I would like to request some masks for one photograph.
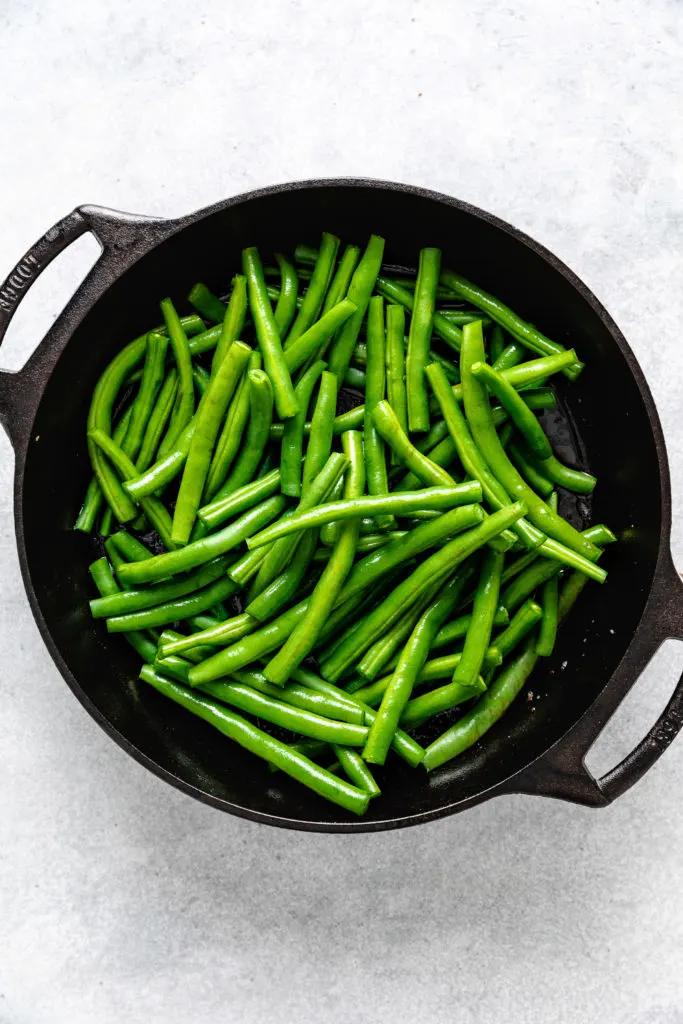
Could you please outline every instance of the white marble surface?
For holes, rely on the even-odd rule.
[[[76,703],[44,651],[22,590],[12,532],[12,450],[0,438],[0,631],[4,656],[0,727],[0,1023],[5,1024],[234,1024],[459,1022],[669,1024],[683,1021],[683,740],[678,740],[640,785],[603,813],[526,797],[494,801],[455,818],[410,831],[357,838],[297,834],[265,829],[206,808],[155,779],[113,745]],[[0,271],[4,272],[47,226],[82,201],[162,215],[178,214],[253,186],[316,175],[369,175],[425,184],[486,207],[533,234],[567,261],[600,296],[623,328],[647,374],[661,413],[671,458],[675,507],[683,508],[683,414],[681,410],[683,291],[682,7],[678,0],[541,0],[442,2],[438,0],[185,2],[27,0],[0,5]],[[662,651],[592,757],[596,768],[611,766],[653,719],[683,666],[682,649],[672,642]],[[38,286],[1,356],[3,366],[17,366],[82,273],[84,254]],[[673,551],[683,566],[682,518],[675,513]]]

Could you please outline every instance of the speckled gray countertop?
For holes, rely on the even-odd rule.
[[[606,811],[594,812],[538,798],[501,798],[454,818],[413,830],[354,838],[280,832],[222,815],[163,784],[120,751],[77,704],[43,648],[20,581],[12,524],[12,453],[4,435],[0,439],[0,632],[4,654],[0,731],[0,1023],[5,1024],[274,1024],[448,1022],[673,1024],[683,1019],[683,739],[674,744],[643,782]],[[683,295],[683,20],[678,0],[591,0],[446,3],[435,0],[203,2],[26,0],[0,6],[0,275],[52,223],[83,201],[158,215],[176,215],[254,186],[303,177],[356,174],[424,184],[491,210],[533,235],[566,261],[604,301],[631,343],[654,391],[670,451],[675,510],[683,508],[683,416],[681,399]],[[608,768],[647,730],[683,667],[683,647],[671,641],[658,655],[590,756],[595,771]],[[36,286],[2,350],[2,366],[17,368],[80,279],[95,252],[85,241]],[[683,567],[682,516],[674,511],[674,555]]]

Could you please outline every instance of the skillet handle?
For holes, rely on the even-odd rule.
[[[11,321],[22,300],[45,268],[74,241],[89,231],[96,236],[104,255],[97,261],[96,268],[102,263],[104,257],[109,257],[108,264],[116,263],[120,270],[136,260],[144,249],[157,239],[160,226],[170,223],[153,218],[122,213],[95,206],[83,206],[74,210],[48,230],[21,258],[0,286],[0,346]],[[0,420],[12,440],[12,423],[14,407],[22,404],[22,392],[31,385],[24,377],[25,367],[17,372],[0,371]]]
[[[651,598],[643,618],[650,626],[643,650],[635,653],[637,670],[618,679],[619,669],[608,686],[608,691],[614,682],[614,693],[608,692],[603,707],[599,703],[595,718],[590,710],[567,737],[507,787],[507,791],[550,796],[589,806],[606,806],[632,787],[657,761],[683,728],[683,674],[679,680],[665,709],[638,745],[618,764],[600,778],[594,778],[584,763],[592,744],[645,667],[665,640],[671,638],[683,640],[683,583],[667,551],[662,569],[657,575]]]

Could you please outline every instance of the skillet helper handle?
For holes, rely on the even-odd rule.
[[[683,727],[683,674],[679,680],[666,707],[641,741],[619,764],[599,778],[595,778],[585,764],[585,759],[593,743],[628,691],[664,641],[671,638],[683,640],[683,583],[667,552],[664,564],[656,579],[646,615],[651,626],[635,677],[620,685],[621,692],[614,697],[608,696],[608,707],[599,714],[596,722],[590,712],[569,735],[513,782],[507,791],[549,796],[595,807],[608,805],[639,781],[662,755]]]
[[[74,210],[54,225],[24,254],[0,286],[0,346],[19,305],[41,273],[67,247],[88,231],[94,234],[102,248],[104,254],[114,258],[108,262],[125,264],[138,258],[140,249],[152,238],[163,221],[153,218],[122,213],[95,206],[84,206]],[[0,371],[0,420],[11,440],[13,435],[12,424],[15,409],[21,408],[23,391],[31,386],[23,367],[19,372]]]

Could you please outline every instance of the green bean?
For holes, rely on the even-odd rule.
[[[471,622],[466,635],[461,659],[454,673],[453,682],[468,687],[472,686],[481,671],[486,652],[489,648],[494,617],[498,602],[504,555],[487,548],[483,555],[479,580],[474,600]]]
[[[217,324],[222,324],[225,316],[226,306],[207,286],[198,281],[192,288],[188,296],[188,300],[201,316],[208,320],[212,320]]]
[[[281,341],[267,294],[260,257],[255,247],[243,249],[243,270],[247,281],[250,307],[267,377],[272,387],[276,408],[281,419],[288,419],[296,414],[298,407],[289,371],[283,353]]]
[[[483,357],[483,345],[481,327],[477,323],[465,326],[463,333],[463,346],[461,356],[461,369],[466,417],[474,438],[491,469],[506,491],[526,503],[532,523],[550,537],[576,551],[588,559],[595,559],[598,549],[565,520],[551,510],[531,489],[513,466],[501,445],[492,420],[488,396],[484,387],[474,376],[471,371],[472,364]]]
[[[224,481],[242,442],[242,438],[249,419],[251,393],[249,371],[260,370],[262,363],[260,352],[255,351],[250,354],[246,372],[243,376],[230,405],[216,446],[206,482],[205,496],[212,500]]]
[[[405,535],[378,551],[371,553],[355,565],[342,591],[341,600],[345,601],[357,592],[362,591],[400,565],[461,532],[477,525],[484,520],[483,510],[477,505],[468,505],[444,513],[439,519],[423,523]]]
[[[355,312],[343,325],[336,336],[330,352],[329,370],[337,375],[338,379],[342,380],[349,364],[381,265],[384,249],[384,239],[378,236],[372,235],[364,252],[355,270],[348,288],[347,296],[357,307]]]
[[[544,497],[548,497],[553,491],[553,484],[527,455],[525,451],[520,444],[513,440],[507,445],[506,450],[513,464],[534,491]]]
[[[365,371],[357,367],[349,366],[346,370],[344,376],[343,383],[346,387],[353,388],[360,391],[365,391],[366,385],[366,375]]]
[[[86,497],[78,517],[73,528],[88,533],[94,528],[96,517],[104,498],[96,476],[93,477],[86,493]],[[121,445],[127,433],[132,413],[132,406],[129,406],[121,417],[114,430],[113,439],[116,444]],[[113,517],[110,506],[107,505],[102,517],[99,530],[101,536],[106,536],[110,534]]]
[[[402,429],[388,402],[380,401],[373,410],[373,417],[377,430],[410,471],[426,486],[456,486],[456,481],[448,472],[427,456],[417,450]],[[449,446],[449,450],[454,454],[454,449]]]
[[[198,412],[188,454],[186,460],[174,513],[172,537],[177,544],[185,544],[189,539],[195,522],[220,425],[252,350],[241,342],[236,341],[230,347],[212,377],[203,402]],[[263,371],[251,371],[258,374]]]
[[[220,322],[222,326],[220,338],[216,347],[212,362],[212,375],[216,374],[226,355],[231,345],[241,337],[244,327],[248,305],[246,280],[244,276],[238,274],[233,278],[231,295],[223,317]]]
[[[368,794],[342,781],[284,743],[270,736],[241,717],[207,699],[187,690],[182,686],[166,680],[147,666],[141,670],[141,678],[160,692],[207,722],[246,749],[274,765],[327,799],[357,814],[364,814],[370,798]]]
[[[332,548],[339,534],[341,527],[339,523],[332,522],[324,525],[320,531],[320,540],[321,544]],[[340,477],[335,485],[327,495],[325,500],[334,501],[339,501],[343,499],[344,488],[345,484],[343,477]]]
[[[305,495],[313,480],[321,471],[329,459],[332,445],[332,432],[337,400],[337,377],[333,374],[323,371],[320,380],[320,385],[317,399],[311,423],[311,429],[303,469],[303,494]]]
[[[390,572],[383,577],[380,582],[363,589],[357,590],[349,597],[340,596],[334,609],[321,632],[316,648],[319,652],[317,656],[319,661],[349,632],[353,630],[362,615],[369,609],[381,601],[395,582],[395,574]]]
[[[472,618],[470,614],[466,614],[458,617],[439,630],[432,643],[432,648],[437,649],[449,645],[455,641],[466,636]],[[506,626],[509,621],[509,616],[507,610],[503,605],[499,604],[495,611],[493,625],[496,627]]]
[[[394,655],[409,637],[425,609],[432,601],[436,593],[443,586],[440,580],[433,587],[424,589],[410,608],[367,649],[357,666],[357,672],[367,680],[373,680],[378,674],[392,659]]]
[[[182,469],[189,451],[196,424],[194,418],[185,428],[176,440],[173,448],[162,458],[158,458],[156,462],[143,473],[138,473],[130,479],[124,481],[124,489],[136,502],[141,502],[143,498],[161,490],[176,477]]]
[[[461,658],[461,652],[426,661],[419,671],[413,685],[417,686],[426,683],[451,678]],[[352,695],[360,699],[364,704],[375,706],[381,703],[383,696],[393,679],[395,673],[391,673],[371,683],[355,690]],[[443,686],[444,694],[437,690],[429,691],[435,694],[434,701],[450,701],[462,691],[462,700],[470,699],[463,694],[472,695],[472,691],[481,693],[487,687],[480,676],[473,687],[463,687],[450,681],[448,690]],[[492,647],[486,652],[485,667],[495,667],[501,664],[502,657],[497,648]],[[434,714],[454,704],[450,702],[443,707],[436,707],[430,714]],[[409,722],[415,712],[411,709],[405,720]],[[401,716],[401,726],[403,727],[405,717]],[[414,721],[410,727],[414,727],[418,723]],[[409,701],[406,710],[413,702]]]
[[[219,623],[214,623],[185,636],[166,632],[162,634],[159,644],[159,653],[163,659],[180,654],[194,661],[193,654],[200,650],[204,652],[204,657],[210,657],[214,652],[211,648],[225,646],[241,639],[256,630],[261,624],[246,612]]]
[[[386,546],[395,540],[406,536],[408,531],[389,531],[384,533],[370,534],[359,537],[356,551],[357,555],[369,553]],[[334,542],[332,539],[330,547],[322,546],[314,553],[313,561],[327,561],[330,556],[330,548]]]
[[[318,692],[298,683],[291,683],[281,688],[269,683],[261,672],[242,670],[233,674],[233,679],[237,682],[251,687],[268,697],[285,702],[303,710],[320,715],[324,718],[359,725],[364,725],[364,714],[362,709],[349,701],[343,701],[329,695]],[[201,689],[220,698],[220,688],[227,684],[219,682],[205,684]]]
[[[246,435],[239,455],[227,478],[212,498],[216,501],[231,494],[252,481],[267,444],[273,412],[273,391],[269,375],[262,370],[249,370],[247,375],[249,383],[249,418]]]
[[[168,338],[162,334],[150,333],[147,339],[146,356],[139,391],[132,405],[132,412],[127,432],[121,446],[125,453],[135,462],[140,452],[145,430],[154,406],[156,398],[164,377],[164,362],[168,345]]]
[[[276,327],[281,338],[285,337],[297,310],[298,284],[298,277],[294,265],[283,255],[275,252],[275,258],[279,267],[281,284],[280,293],[274,313]]]
[[[504,660],[527,634],[530,630],[534,628],[542,617],[542,611],[539,605],[533,600],[528,600],[520,606],[507,627],[493,639],[492,644],[497,648]]]
[[[524,506],[519,502],[508,508],[497,512],[469,531],[456,537],[420,564],[411,575],[404,579],[382,603],[367,615],[357,631],[346,644],[340,646],[320,666],[324,677],[335,681],[361,656],[381,630],[387,629],[417,598],[421,589],[451,574],[462,561],[515,521],[524,511]]]
[[[349,429],[357,429],[362,427],[364,418],[364,405],[359,405],[346,412],[335,417],[333,428],[334,435],[337,436]],[[276,441],[282,439],[286,424],[276,423],[271,426],[270,433],[270,437],[271,441]],[[305,422],[303,429],[304,437],[310,433],[310,422]]]
[[[323,232],[320,248],[317,257],[312,276],[301,307],[285,341],[285,349],[289,348],[317,319],[323,304],[334,269],[340,239],[329,233]]]
[[[96,618],[110,617],[121,614],[140,611],[179,598],[196,591],[225,575],[227,566],[225,558],[219,558],[182,578],[171,581],[164,581],[154,586],[138,590],[121,591],[111,596],[90,601],[91,614]]]
[[[489,318],[482,317],[480,310],[457,309],[441,308],[440,313],[445,319],[451,323],[461,326],[478,320],[482,322],[482,326],[486,327],[490,326],[491,322]],[[437,299],[452,299],[452,293],[438,286],[436,296]]]
[[[520,342],[513,341],[502,350],[493,363],[493,367],[497,372],[502,372],[519,364],[526,359],[528,351]]]
[[[506,379],[485,363],[472,363],[471,370],[474,376],[485,385],[496,397],[508,414],[535,456],[540,459],[546,459],[552,455],[553,451],[542,427],[522,397]]]
[[[89,572],[98,591],[103,599],[116,594],[120,592],[106,557],[102,557],[90,565]],[[144,632],[131,631],[125,634],[126,639],[146,663],[152,663],[155,657],[156,645]]]
[[[451,709],[479,695],[487,688],[479,676],[470,687],[455,681],[415,697],[407,703],[400,720],[401,725],[407,729],[414,729],[419,727],[430,718],[443,711]]]
[[[357,308],[354,302],[347,299],[343,299],[330,309],[316,322],[309,327],[284,353],[285,361],[292,374],[301,367],[307,367],[308,361],[322,358],[327,348],[329,340],[336,330],[354,314]]]
[[[509,506],[510,498],[504,486],[493,472],[471,433],[466,419],[461,410],[441,368],[432,363],[425,372],[436,397],[463,466],[469,475],[480,482],[486,500],[496,510]],[[543,541],[543,534],[523,518],[514,525],[513,530],[527,546],[536,547]]]
[[[228,577],[224,575],[197,592],[144,610],[108,617],[106,623],[108,632],[124,632],[161,626],[193,616],[209,609],[216,603],[234,594],[239,587]]]
[[[110,537],[107,543],[111,543],[127,561],[142,561],[154,557],[152,552],[140,541],[124,530],[119,530]]]
[[[354,695],[348,694],[333,684],[305,670],[297,669],[293,674],[293,678],[317,692],[341,699],[345,698],[355,703],[363,709],[365,721],[368,726],[372,725],[375,719],[375,713],[369,706],[362,702]],[[403,731],[399,729],[395,734],[391,745],[393,750],[413,768],[421,763],[424,751],[420,745]]]
[[[305,372],[298,382],[295,389],[299,410],[295,416],[285,423],[282,441],[280,469],[282,493],[294,497],[299,497],[301,493],[301,465],[303,446],[304,425],[310,400],[315,386],[326,366],[325,362],[317,361]]]
[[[435,310],[435,295],[439,277],[441,258],[441,251],[437,248],[423,248],[420,252],[418,273],[413,302],[409,333],[406,366],[406,380],[408,407],[408,418],[410,431],[427,431],[429,427],[429,405],[424,372],[429,360],[429,344],[431,336]]]
[[[136,467],[139,473],[145,472],[154,458],[174,404],[178,386],[177,370],[172,369],[167,375],[158,396],[146,427],[139,454],[136,460]]]
[[[278,685],[283,685],[302,661],[313,648],[328,617],[336,603],[343,585],[353,564],[360,523],[356,518],[342,526],[331,556],[309,600],[305,618],[297,625],[281,649],[267,664],[264,671],[266,678]],[[345,497],[347,501],[356,500],[364,491],[365,477],[361,435],[351,431],[342,435],[342,442],[349,469],[346,480]]]
[[[399,304],[412,313],[414,297],[412,292],[384,276],[378,276],[376,283],[377,292],[393,302]],[[462,339],[462,332],[459,327],[440,312],[435,312],[433,320],[433,331],[453,349],[457,352],[460,348]]]
[[[457,457],[457,450],[452,438],[448,436],[431,450],[428,457],[429,462],[445,471],[446,467],[452,464]],[[393,490],[398,491],[413,490],[420,485],[420,477],[415,473],[410,471],[396,484]],[[458,482],[457,478],[452,477],[454,483]],[[418,452],[423,459],[427,457]]]
[[[382,497],[364,496],[353,500],[327,503],[274,525],[249,539],[248,548],[254,548],[300,530],[321,526],[327,522],[357,518],[386,511],[400,515],[411,514],[420,510],[442,510],[477,501],[481,496],[481,488],[475,480],[449,488],[427,488],[421,491],[392,494]]]
[[[308,599],[305,599],[265,625],[215,654],[194,667],[190,674],[190,682],[193,686],[220,678],[257,661],[282,645],[299,622],[305,617],[308,607]]]
[[[186,571],[236,548],[250,535],[282,512],[285,506],[285,499],[278,495],[268,499],[219,531],[172,552],[167,552],[142,561],[134,562],[120,568],[122,582],[136,584],[157,581],[171,575]]]
[[[270,544],[252,551],[249,551],[234,563],[228,571],[229,576],[243,587],[258,571],[270,548]]]
[[[88,432],[88,440],[95,443],[107,456],[115,467],[122,479],[136,475],[136,469],[134,463],[118,445],[106,434],[101,429]],[[159,499],[153,496],[139,498],[141,508],[145,515],[159,535],[167,548],[172,549],[176,546],[171,533],[171,518],[165,507]]]
[[[228,519],[243,512],[280,491],[280,473],[279,469],[274,469],[261,478],[247,484],[223,498],[212,502],[199,509],[198,518],[210,531]]]
[[[542,355],[564,352],[566,348],[551,340],[518,316],[508,307],[487,292],[450,270],[442,270],[440,279],[441,283],[479,308],[485,311],[488,315],[528,348]],[[572,380],[576,379],[584,366],[577,358],[572,366],[566,368],[564,372]]]
[[[276,614],[298,594],[318,543],[318,534],[316,530],[307,531],[297,545],[289,565],[269,583],[260,590],[247,606],[246,611],[261,622],[265,622]]]
[[[461,571],[451,579],[423,612],[414,627],[399,659],[398,665],[384,693],[375,721],[370,729],[363,753],[364,759],[373,763],[384,764],[393,737],[398,726],[418,675],[426,660],[433,641],[444,621],[456,606],[470,577],[469,571]]]
[[[194,413],[194,394],[191,353],[187,336],[183,330],[181,322],[170,298],[165,298],[160,304],[178,370],[179,387],[176,406],[172,415],[170,428],[160,450],[162,454],[166,453],[164,449],[167,444],[171,448],[173,443],[189,423]]]
[[[384,443],[374,423],[373,412],[378,403],[385,398],[385,342],[384,305],[382,297],[374,296],[369,300],[367,318],[367,348],[368,356],[365,412],[363,430],[363,443],[368,494],[376,496],[388,495],[389,489]],[[382,515],[376,519],[376,526],[381,529],[389,529],[395,524],[392,515]]]
[[[550,457],[538,462],[536,468],[557,485],[576,493],[585,494],[592,493],[597,482],[596,478],[588,473],[568,467],[559,462],[555,457]]]
[[[295,511],[288,518],[318,506],[327,496],[347,467],[348,461],[343,454],[336,452],[330,455],[321,470],[306,488]],[[302,535],[294,533],[278,539],[267,554],[249,594],[249,600],[253,599],[281,573],[288,563]]]
[[[381,791],[372,774],[362,758],[356,751],[337,745],[333,745],[333,750],[338,760],[351,782],[367,793],[372,797],[380,795]]]
[[[505,338],[503,330],[499,324],[495,324],[491,331],[490,340],[490,361],[493,365],[502,354],[505,348]],[[479,320],[479,315],[474,318]],[[472,322],[468,320],[467,322]]]
[[[395,304],[388,304],[386,311],[386,364],[387,398],[404,432],[408,430],[406,385],[405,374],[405,313],[403,307]],[[396,454],[392,452],[392,463],[396,465],[400,464],[400,460]]]
[[[547,657],[551,655],[555,645],[559,621],[559,597],[558,576],[553,576],[542,584],[540,599],[542,610],[542,617],[536,644],[536,653],[540,656]]]

